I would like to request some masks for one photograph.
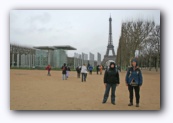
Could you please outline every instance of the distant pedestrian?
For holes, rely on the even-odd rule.
[[[65,64],[61,67],[62,71],[62,78],[63,80],[67,80],[66,74],[67,68],[66,63],[63,63]]]
[[[117,68],[119,72],[121,72],[121,68],[120,65],[117,65]]]
[[[87,69],[84,63],[83,66],[81,68],[82,79],[82,83],[84,81],[86,81],[87,73]]]
[[[131,64],[132,62],[132,66],[127,70],[126,77],[126,84],[128,87],[129,92],[130,104],[129,102],[128,106],[132,106],[133,104],[133,90],[135,90],[136,103],[136,107],[139,107],[140,95],[140,87],[142,86],[143,80],[142,73],[138,66],[137,61],[136,59],[132,59]]]
[[[102,75],[103,66],[101,64],[99,68],[100,70],[100,75]]]
[[[81,66],[77,66],[79,67],[76,67],[77,75],[78,78],[80,78],[81,68]]]
[[[93,68],[91,65],[88,67],[88,69],[90,73],[91,74],[92,74]]]
[[[117,69],[115,66],[115,63],[113,62],[111,62],[109,66],[109,69],[106,70],[104,76],[105,91],[103,99],[103,103],[102,101],[103,104],[106,103],[107,100],[109,95],[110,87],[111,89],[111,102],[114,106],[116,104],[115,101],[115,94],[116,88],[119,84],[120,83],[118,70]]]
[[[71,71],[69,66],[67,66],[66,77],[67,78],[69,78],[69,72]]]
[[[98,75],[99,69],[100,71],[99,66],[101,65],[97,65],[96,70]]]
[[[48,72],[48,74],[46,75],[51,76],[50,71],[51,70],[51,66],[49,64],[46,68],[46,69]]]
[[[88,63],[87,68],[89,71],[89,68],[90,64]]]

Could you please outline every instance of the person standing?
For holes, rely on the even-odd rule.
[[[126,78],[126,84],[128,87],[130,102],[128,105],[128,106],[132,106],[133,104],[133,90],[135,90],[136,103],[136,107],[139,107],[140,95],[140,87],[142,86],[143,80],[142,73],[138,66],[137,61],[136,59],[132,59],[131,64],[132,64],[132,68],[131,66],[127,71],[126,76],[125,80]]]
[[[102,75],[103,66],[101,64],[99,68],[100,70],[100,75]]]
[[[61,67],[62,71],[62,78],[63,80],[67,80],[66,76],[67,66],[66,68],[66,63],[63,63],[65,64]]]
[[[84,81],[86,81],[87,73],[87,69],[84,63],[83,66],[81,68],[82,79],[82,83]]]
[[[77,75],[78,78],[80,78],[81,66],[77,66],[79,67],[76,67]]]
[[[69,72],[71,71],[69,66],[67,66],[66,77],[67,79],[69,76]]]
[[[97,75],[99,71],[99,65],[97,65],[96,69],[97,71]]]
[[[48,74],[46,75],[51,76],[50,71],[51,70],[51,66],[49,64],[46,68],[46,69],[48,72]]]
[[[102,103],[104,104],[104,102],[105,104],[108,98],[110,89],[111,89],[111,102],[114,106],[116,104],[115,101],[115,94],[116,88],[120,83],[119,74],[117,68],[115,67],[115,63],[113,62],[111,62],[108,70],[105,71],[104,77],[105,91]]]
[[[90,72],[91,75],[92,73],[93,67],[90,65],[88,68],[88,69]]]
[[[117,65],[118,71],[121,72],[121,68],[120,65]]]

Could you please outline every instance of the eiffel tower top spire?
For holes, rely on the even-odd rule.
[[[112,36],[112,19],[110,14],[109,23],[109,34],[108,45],[113,45]]]

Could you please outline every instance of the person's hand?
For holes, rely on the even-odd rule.
[[[104,83],[105,86],[108,84]]]

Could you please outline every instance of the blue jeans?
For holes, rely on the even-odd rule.
[[[112,103],[115,102],[115,94],[116,88],[116,84],[107,84],[106,87],[105,94],[104,92],[103,102],[106,102],[108,98],[110,89],[111,87],[111,101]]]

